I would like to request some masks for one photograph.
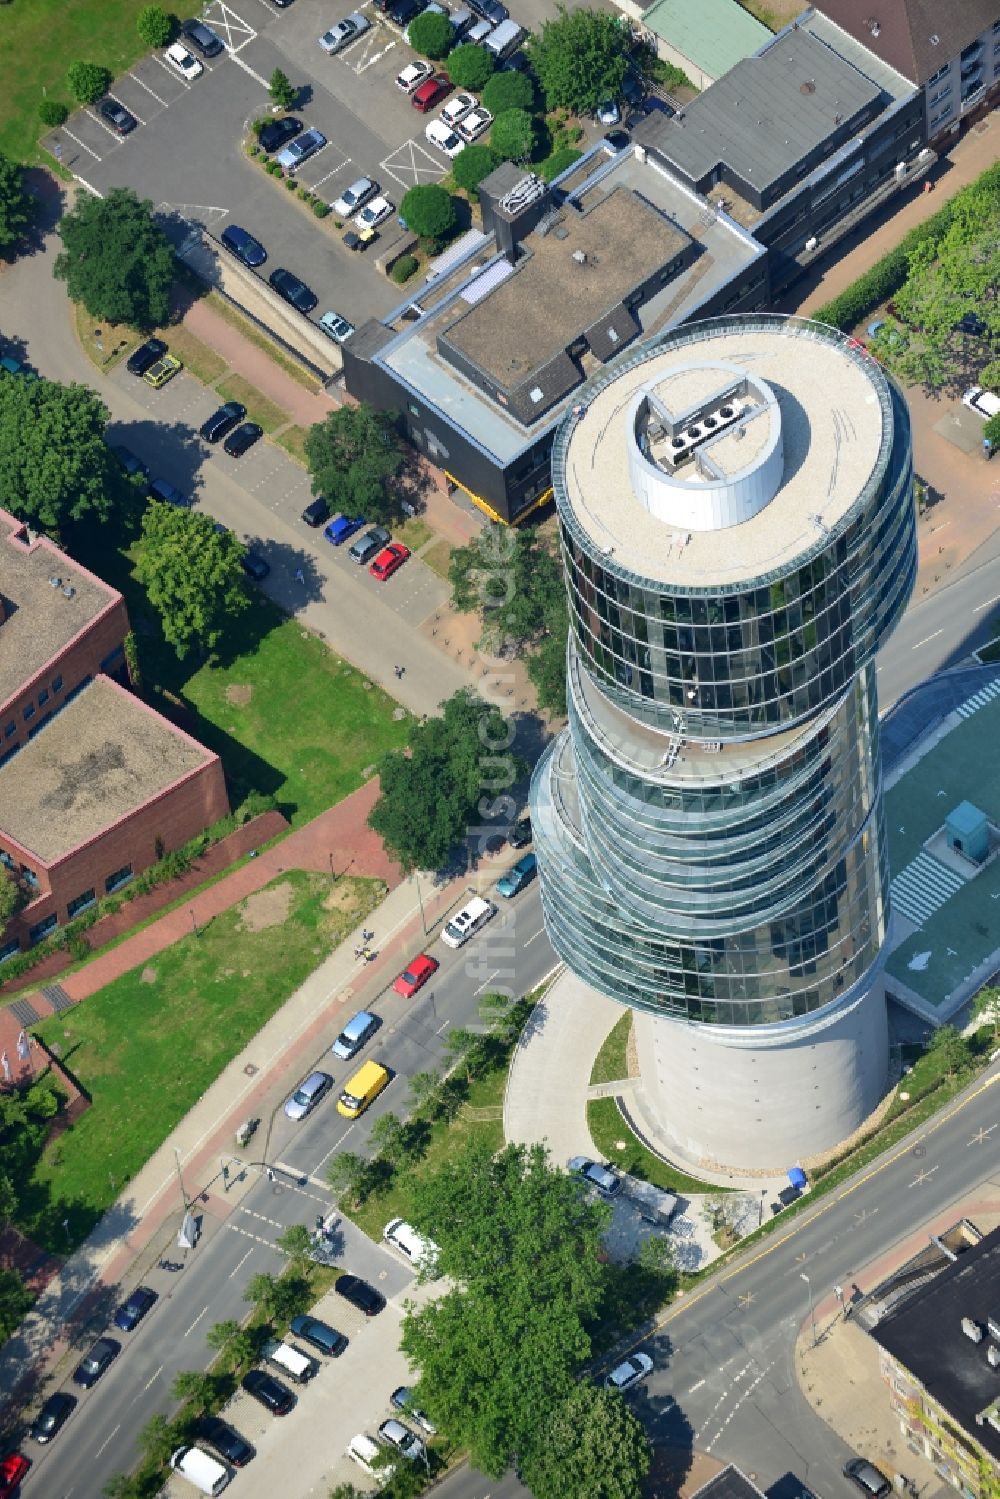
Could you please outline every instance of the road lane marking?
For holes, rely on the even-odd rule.
[[[164,1367],[162,1363],[151,1377],[143,1388],[143,1392],[148,1391],[159,1375]]]
[[[967,1146],[984,1143],[988,1142],[989,1137],[996,1128],[996,1123],[985,1129],[981,1127],[973,1137],[967,1142]]]
[[[230,1274],[229,1279],[233,1279],[246,1261],[254,1251],[251,1247]]]
[[[194,1329],[203,1316],[207,1313],[208,1309],[209,1309],[207,1304],[198,1315],[183,1335],[186,1338]]]
[[[265,79],[253,69],[238,55],[237,51],[230,48],[227,53],[237,65],[264,88],[267,89],[267,83]]]
[[[538,937],[544,934],[545,929],[543,926],[531,936],[524,941],[523,946],[525,947],[531,944]]]
[[[703,1378],[690,1387],[687,1393],[691,1395],[704,1386],[707,1381]]]
[[[935,632],[929,636],[912,646],[910,650],[915,650],[920,648],[939,636],[943,633],[943,629],[942,629]]]
[[[94,1453],[95,1458],[100,1456],[108,1446],[120,1429],[120,1422],[114,1429],[99,1449]]]
[[[1000,596],[997,596],[974,608],[972,612],[975,613],[980,612],[985,609],[989,608],[999,602],[1000,602]]]
[[[931,1177],[939,1168],[936,1164],[934,1167],[922,1170],[914,1180],[909,1185],[910,1188],[927,1182]]]
[[[147,92],[164,108],[169,108],[168,103],[162,99],[140,78],[136,74],[129,72],[128,76]]]
[[[474,991],[474,994],[478,995],[484,990],[491,980],[497,976],[501,971],[499,968],[490,974],[479,988]]]

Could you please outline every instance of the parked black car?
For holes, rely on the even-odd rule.
[[[73,1382],[87,1389],[91,1388],[100,1378],[120,1351],[121,1346],[115,1339],[102,1338],[96,1341],[88,1353],[80,1362],[73,1374]]]
[[[159,359],[168,352],[168,346],[164,341],[156,338],[150,338],[130,355],[126,364],[127,371],[135,376],[140,377]]]
[[[246,1374],[241,1382],[243,1389],[273,1414],[283,1415],[292,1409],[296,1399],[291,1390],[280,1380],[260,1369],[253,1369]]]
[[[216,443],[234,428],[246,416],[246,408],[241,403],[233,401],[226,403],[217,409],[205,422],[200,429],[200,436],[210,443]]]
[[[225,453],[232,457],[240,457],[263,436],[263,428],[258,424],[251,422],[245,422],[228,436],[223,445]]]
[[[114,1316],[114,1324],[123,1331],[132,1331],[157,1301],[159,1296],[151,1288],[139,1285],[117,1309]]]
[[[216,56],[223,51],[224,44],[217,34],[213,31],[203,22],[195,18],[184,23],[181,28],[182,34],[189,39],[194,46],[203,56],[211,58]]]
[[[508,838],[509,845],[516,850],[525,847],[532,841],[532,830],[530,818],[526,817],[517,822],[512,828]]]
[[[268,562],[258,554],[252,551],[244,553],[242,560],[243,571],[253,580],[259,582],[263,580],[270,572],[270,567]]]
[[[495,27],[510,18],[509,10],[497,0],[468,0],[469,6],[484,19],[490,21]]]
[[[287,144],[302,131],[303,126],[300,120],[288,116],[268,121],[262,128],[258,137],[261,148],[270,153],[278,150]]]
[[[148,479],[149,475],[148,465],[135,454],[127,446],[120,444],[115,444],[112,449],[122,468],[129,477],[139,476]]]
[[[425,0],[391,0],[388,10],[389,18],[400,26],[405,26],[417,15],[422,13],[426,7]]]
[[[282,298],[302,313],[307,314],[317,306],[318,298],[307,285],[287,269],[278,267],[269,275],[269,282]]]
[[[223,231],[220,242],[243,263],[250,268],[256,268],[265,262],[267,258],[266,252],[262,244],[244,229],[236,225],[230,225]]]
[[[361,1278],[352,1274],[342,1274],[334,1284],[335,1292],[369,1317],[376,1315],[385,1307],[385,1297],[367,1282]]]
[[[43,1404],[31,1428],[30,1435],[38,1443],[43,1444],[53,1440],[77,1405],[77,1398],[68,1392],[57,1391],[50,1395]]]
[[[120,102],[109,96],[100,102],[98,109],[99,113],[104,120],[109,123],[118,134],[124,136],[136,128],[138,121]]]
[[[967,312],[954,326],[954,331],[977,337],[983,337],[988,331],[987,324],[980,316],[972,312]]]
[[[306,1315],[300,1315],[293,1318],[290,1323],[290,1331],[324,1354],[331,1356],[339,1356],[349,1344],[346,1336],[323,1321]]]
[[[330,506],[324,497],[315,497],[303,510],[301,518],[309,527],[316,528],[323,524],[330,517]]]
[[[197,1431],[198,1436],[209,1444],[227,1461],[237,1468],[245,1466],[255,1455],[255,1450],[249,1442],[225,1422],[217,1417],[205,1416],[198,1422]]]

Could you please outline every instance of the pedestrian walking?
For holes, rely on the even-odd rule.
[[[305,575],[303,570],[301,567],[296,569],[295,574],[295,580],[300,583],[305,584]]]
[[[363,928],[361,936],[364,943],[369,943],[374,937],[374,930]]]
[[[405,669],[402,665],[394,665],[394,673],[397,680],[401,679],[404,673]]]

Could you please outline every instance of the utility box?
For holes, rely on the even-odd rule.
[[[945,825],[948,846],[975,863],[983,863],[989,854],[989,829],[987,815],[968,801],[964,800],[946,816]]]

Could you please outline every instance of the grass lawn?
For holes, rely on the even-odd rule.
[[[613,1098],[590,1100],[587,1106],[588,1127],[595,1146],[602,1157],[626,1172],[661,1189],[685,1196],[729,1190],[712,1186],[701,1180],[687,1175],[650,1152],[631,1132],[621,1115]],[[624,1148],[619,1148],[619,1142],[624,1142]]]
[[[26,1194],[25,1227],[34,1239],[54,1251],[66,1251],[62,1220],[67,1218],[74,1243],[79,1242],[221,1071],[355,924],[374,909],[385,890],[379,881],[345,877],[336,885],[337,905],[327,906],[332,891],[328,877],[291,870],[242,905],[219,916],[198,934],[185,938],[72,1009],[37,1027],[92,1096],[93,1106],[43,1154]]]
[[[591,1085],[622,1080],[628,1076],[626,1056],[633,1018],[631,1012],[626,1012],[616,1023],[603,1044],[595,1060],[590,1079]]]
[[[404,745],[407,720],[394,720],[395,701],[255,590],[251,607],[233,622],[228,655],[204,663],[191,655],[181,662],[163,641],[157,619],[132,575],[138,544],[125,553],[79,548],[80,560],[123,592],[137,636],[145,693],[154,706],[221,756],[232,805],[238,805],[252,789],[274,796],[279,809],[298,826],[360,786],[364,770],[389,749]]]
[[[434,534],[429,524],[418,516],[409,518],[395,532],[399,539],[415,554],[432,538]]]
[[[305,452],[305,440],[307,433],[307,429],[299,425],[292,425],[275,437],[275,441],[291,456],[304,467],[308,467]]]
[[[171,353],[181,359],[187,372],[206,385],[211,385],[223,375],[228,367],[226,360],[180,323],[173,323],[155,330],[155,334],[166,342]],[[145,335],[134,334],[134,346],[138,348],[145,340]]]
[[[124,324],[116,324],[94,318],[80,303],[73,303],[74,326],[82,348],[93,364],[102,371],[112,368],[145,342],[147,336]],[[169,351],[182,360],[185,370],[206,385],[213,385],[229,368],[222,356],[178,323],[155,329],[155,335],[168,343]],[[100,339],[95,336],[99,327]]]
[[[287,424],[290,419],[289,413],[258,391],[253,385],[240,375],[231,375],[218,385],[217,391],[223,401],[233,400],[241,402],[247,409],[247,419],[257,422],[267,434]]]
[[[15,159],[33,163],[45,159],[36,144],[43,130],[36,111],[45,94],[74,107],[65,79],[67,66],[77,58],[108,66],[116,77],[149,50],[135,31],[138,7],[127,0],[79,0],[70,6],[57,0],[32,0],[28,3],[15,3],[3,11],[3,51],[9,62],[4,69],[4,86],[0,94],[0,149]],[[169,9],[183,19],[199,13],[201,6],[183,0]]]
[[[433,571],[445,581],[449,581],[449,567],[452,550],[451,545],[442,537],[424,552],[421,559]]]

